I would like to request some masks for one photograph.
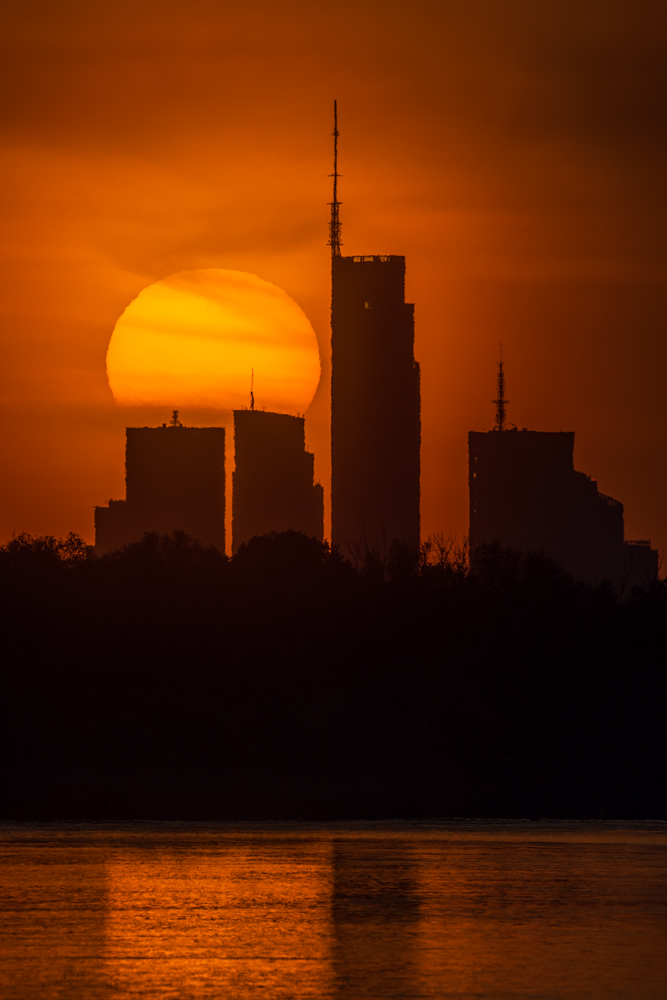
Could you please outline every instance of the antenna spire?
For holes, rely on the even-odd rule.
[[[339,203],[337,195],[337,183],[339,175],[337,169],[337,158],[338,154],[337,150],[339,133],[337,126],[337,101],[334,101],[334,129],[333,133],[334,141],[334,170],[333,174],[328,176],[333,177],[333,200],[330,204],[331,210],[331,217],[329,225],[329,239],[328,244],[331,248],[332,257],[341,256],[341,224],[339,216]]]
[[[509,401],[505,397],[505,381],[502,342],[500,348],[500,357],[498,366],[497,385],[498,398],[493,401],[496,406],[496,418],[494,430],[498,431],[505,431],[506,407]]]
[[[251,370],[251,380],[250,401],[251,405],[250,406],[251,411],[254,411],[255,406],[254,393],[254,367]]]

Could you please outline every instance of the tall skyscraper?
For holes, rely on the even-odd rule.
[[[235,448],[235,470],[233,474],[232,523],[232,547],[234,552],[252,537],[276,531],[297,530],[321,541],[323,537],[323,486],[314,483],[314,456],[305,450],[305,418],[256,410],[234,410]]]
[[[332,365],[331,388],[332,541],[346,555],[363,556],[369,552],[385,556],[395,540],[417,550],[420,539],[420,370],[414,358],[414,306],[405,302],[405,259],[400,256],[341,256],[339,205],[337,194],[337,124],[335,108],[334,139],[334,193],[331,205],[330,242],[332,254]]]
[[[126,428],[126,500],[109,501],[109,506],[95,508],[95,551],[99,556],[141,539],[145,532],[168,534],[181,530],[205,545],[212,545],[225,552],[225,429],[218,427],[187,427],[180,424],[175,410],[171,424],[158,427]]]

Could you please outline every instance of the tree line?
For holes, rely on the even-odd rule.
[[[293,531],[253,538],[231,559],[182,535],[154,536],[98,559],[80,538],[16,538],[0,549],[0,812],[4,819],[340,819],[397,817],[667,818],[663,792],[666,775],[667,584],[660,580],[620,601],[609,583],[594,587],[575,582],[549,559],[490,546],[469,555],[442,539],[430,539],[418,556],[400,547],[350,563],[324,544]]]

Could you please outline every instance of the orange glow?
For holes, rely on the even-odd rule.
[[[211,268],[182,272],[146,287],[126,309],[115,326],[107,354],[107,374],[115,400],[123,406],[179,406],[227,410],[249,405],[251,373],[254,369],[257,406],[281,412],[304,412],[310,404],[320,377],[319,353],[314,330],[302,310],[284,291],[254,275],[244,272]]]
[[[93,506],[124,494],[124,429],[126,422],[163,422],[177,406],[188,423],[228,423],[228,418],[173,397],[132,416],[114,404],[104,368],[110,335],[119,316],[141,290],[171,274],[215,267],[253,273],[284,290],[304,309],[317,334],[323,374],[306,416],[306,436],[328,503],[330,474],[330,265],[327,241],[332,161],[332,101],[338,99],[343,254],[405,254],[407,265],[406,301],[416,303],[415,352],[422,374],[422,532],[465,535],[468,523],[467,432],[492,427],[498,343],[505,347],[509,422],[538,429],[576,431],[575,464],[625,505],[626,533],[667,549],[667,435],[663,373],[667,370],[664,148],[660,48],[665,33],[655,0],[600,4],[497,2],[411,4],[382,0],[337,5],[334,32],[328,5],[296,0],[286,4],[159,3],[151,0],[102,4],[5,4],[0,67],[12,95],[0,124],[0,190],[4,207],[0,241],[0,452],[0,539],[17,532],[93,535]],[[260,368],[256,364],[257,406],[272,406]],[[248,361],[240,398],[247,405],[252,361]]]

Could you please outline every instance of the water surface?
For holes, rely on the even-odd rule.
[[[141,998],[345,998],[351,1000],[390,998],[622,998],[645,1000],[667,997],[667,826],[656,824],[458,824],[439,825],[401,824],[206,826],[167,824],[116,827],[0,826],[0,996],[19,1000]]]

